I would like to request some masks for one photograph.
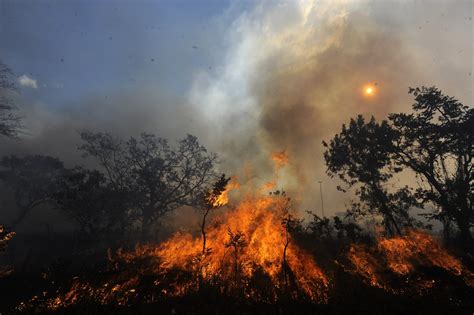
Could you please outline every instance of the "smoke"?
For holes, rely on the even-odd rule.
[[[322,140],[328,140],[352,117],[361,114],[382,119],[390,112],[407,111],[412,102],[407,95],[408,86],[437,84],[433,81],[424,82],[423,69],[426,64],[410,42],[402,37],[408,32],[400,32],[400,25],[406,22],[402,16],[397,20],[392,18],[391,23],[384,23],[384,16],[390,15],[374,3],[360,1],[344,2],[340,1],[314,2],[298,1],[271,5],[266,2],[257,6],[250,12],[245,12],[233,22],[227,35],[228,41],[227,54],[218,76],[212,76],[205,72],[197,74],[190,95],[190,103],[209,128],[208,139],[221,154],[226,168],[236,172],[246,163],[250,164],[259,178],[271,178],[272,170],[271,152],[284,151],[289,155],[289,164],[279,176],[278,188],[288,191],[296,198],[300,207],[315,210],[320,208],[319,181],[323,181],[324,197],[328,213],[333,214],[344,209],[344,203],[351,197],[336,191],[337,182],[325,175]],[[377,87],[376,96],[369,98],[363,95],[362,88],[369,83]],[[398,9],[402,4],[384,6],[386,10],[393,6]]]
[[[190,103],[202,110],[202,120],[209,125],[212,132],[210,142],[217,143],[217,151],[221,152],[227,168],[237,172],[243,163],[249,162],[257,175],[263,179],[271,179],[272,169],[271,152],[284,151],[289,155],[290,162],[279,178],[278,188],[286,190],[306,207],[314,209],[319,203],[319,181],[324,181],[324,189],[328,195],[335,195],[334,183],[326,177],[322,155],[323,151],[321,140],[330,138],[351,117],[359,113],[374,114],[381,117],[395,108],[400,102],[397,87],[406,86],[406,80],[413,68],[405,55],[403,44],[396,36],[380,28],[363,10],[364,4],[344,3],[340,2],[310,4],[303,2],[287,3],[272,7],[261,5],[252,12],[243,14],[233,23],[229,36],[229,53],[224,63],[222,73],[216,77],[209,77],[204,74],[198,75],[190,95]],[[360,92],[362,86],[370,82],[378,85],[380,93],[373,99],[365,99]],[[336,196],[326,200],[332,204]]]
[[[202,143],[221,157],[220,171],[243,178],[250,172],[258,184],[272,180],[275,167],[271,159],[272,153],[286,151],[290,163],[279,171],[277,188],[286,190],[303,208],[320,211],[319,181],[322,181],[326,213],[330,215],[342,210],[349,196],[336,191],[337,182],[326,176],[321,142],[332,138],[342,125],[358,114],[373,115],[380,119],[390,112],[408,111],[412,101],[406,93],[409,86],[436,85],[467,104],[472,104],[472,64],[471,55],[472,2],[430,4],[425,3],[361,1],[286,1],[282,2],[264,1],[256,4],[234,4],[208,24],[215,29],[199,36],[206,45],[197,44],[199,49],[188,48],[195,53],[205,54],[207,48],[212,58],[203,58],[205,65],[189,61],[189,52],[181,56],[178,51],[173,57],[180,60],[165,60],[162,64],[188,64],[192,82],[186,95],[178,95],[154,83],[137,88],[120,86],[96,95],[86,95],[70,104],[48,106],[39,100],[28,102],[20,98],[17,103],[25,118],[26,132],[21,141],[0,140],[0,154],[45,154],[60,157],[68,166],[87,163],[76,149],[80,141],[77,131],[83,129],[106,131],[125,137],[147,131],[172,140],[181,138],[190,133],[198,136]],[[371,98],[364,97],[361,88],[369,83],[377,86],[377,93]],[[186,86],[180,86],[177,91],[186,90]],[[163,46],[174,46],[172,41]],[[139,51],[146,51],[146,47],[140,47]]]
[[[146,87],[140,89],[125,89],[100,95],[85,96],[77,102],[80,106],[70,105],[58,110],[49,108],[40,102],[27,102],[19,96],[16,101],[20,109],[19,114],[24,117],[23,122],[25,127],[19,140],[0,139],[0,155],[15,154],[39,154],[55,156],[65,161],[67,166],[78,165],[88,165],[90,161],[83,158],[77,148],[81,142],[78,132],[85,129],[96,131],[106,131],[126,139],[132,136],[137,136],[142,132],[151,132],[173,141],[185,137],[187,132],[192,133],[192,130],[187,131],[192,117],[184,105],[185,100],[170,95],[163,91],[156,88]]]

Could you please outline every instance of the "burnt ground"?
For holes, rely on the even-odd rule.
[[[53,312],[43,307],[41,297],[43,292],[53,292],[68,289],[73,275],[67,270],[57,271],[54,277],[45,278],[45,273],[12,274],[0,280],[0,313],[5,314],[25,313],[29,314],[142,314],[347,314],[474,314],[474,288],[467,285],[461,277],[454,276],[438,268],[422,268],[408,278],[391,279],[392,287],[405,289],[403,293],[394,294],[368,285],[357,275],[346,271],[339,265],[335,264],[329,274],[331,282],[327,304],[316,304],[301,300],[296,300],[283,297],[276,303],[256,302],[219,293],[211,287],[180,297],[167,297],[151,303],[147,297],[153,292],[152,279],[142,276],[137,286],[138,296],[124,306],[110,304],[105,306],[90,300],[84,300]],[[99,283],[109,277],[114,277],[113,273],[100,271],[105,269],[105,265],[99,264],[81,272],[81,279]],[[407,286],[426,279],[436,279],[435,285],[428,290],[420,293],[417,288]],[[29,308],[21,312],[15,309],[21,301],[27,301],[36,294],[40,298],[36,304],[31,304]],[[66,267],[56,266],[57,270]]]

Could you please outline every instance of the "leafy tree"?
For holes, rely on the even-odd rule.
[[[11,156],[3,157],[0,163],[4,170],[0,171],[0,179],[4,181],[13,189],[16,203],[20,213],[11,226],[16,226],[35,208],[40,205],[53,201],[52,196],[57,191],[58,185],[58,180],[64,171],[63,163],[59,159],[48,156],[34,155],[30,155],[23,157]]]
[[[434,87],[423,87],[419,88],[410,88],[408,92],[414,95],[413,113],[409,114],[401,113],[388,115],[395,134],[393,143],[394,149],[391,156],[399,166],[405,167],[415,172],[422,181],[424,185],[418,188],[417,195],[424,203],[429,202],[439,206],[441,210],[439,213],[433,213],[428,217],[442,220],[446,218],[455,222],[461,233],[461,237],[465,240],[472,239],[470,229],[474,224],[474,213],[473,209],[474,193],[473,157],[474,153],[474,109],[464,105],[454,98],[443,94],[440,90]]]
[[[373,117],[368,123],[360,114],[356,119],[351,119],[349,126],[343,125],[341,133],[337,134],[329,143],[322,142],[327,149],[324,155],[329,175],[333,177],[337,175],[350,187],[360,184],[355,192],[361,202],[353,204],[350,212],[355,218],[368,215],[381,215],[385,231],[388,235],[401,234],[401,226],[412,224],[407,211],[410,207],[416,205],[416,201],[410,193],[410,189],[406,187],[394,193],[389,192],[386,186],[393,174],[402,170],[394,164],[390,154],[393,150],[393,140],[396,134],[387,122],[377,123]]]
[[[5,64],[0,61],[0,136],[11,138],[16,138],[18,134],[22,127],[21,122],[21,117],[13,114],[13,112],[16,108],[10,95],[12,92],[16,92],[17,88],[14,82],[13,76],[13,72]]]
[[[443,94],[440,90],[434,87],[409,88],[409,93],[414,95],[413,113],[408,114],[404,113],[390,114],[387,120],[377,123],[373,118],[367,123],[362,116],[351,120],[349,127],[343,126],[342,132],[334,137],[329,144],[323,143],[328,148],[324,155],[330,175],[336,174],[350,186],[361,183],[357,193],[361,202],[353,204],[349,212],[355,216],[378,213],[382,214],[386,228],[389,232],[400,231],[398,221],[413,224],[413,220],[408,215],[408,209],[413,206],[421,206],[431,203],[442,211],[426,214],[431,219],[438,219],[445,223],[455,222],[463,240],[472,240],[470,229],[474,224],[473,199],[474,184],[473,167],[474,109],[464,105],[454,98]],[[405,169],[413,171],[421,182],[414,195],[409,187],[405,187],[394,193],[389,192],[384,186],[393,175]]]

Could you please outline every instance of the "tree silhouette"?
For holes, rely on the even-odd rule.
[[[287,290],[289,290],[290,286],[290,279],[291,271],[288,265],[287,258],[287,251],[289,246],[291,242],[291,233],[300,227],[302,221],[294,217],[289,211],[290,202],[291,198],[287,197],[285,192],[276,191],[271,194],[281,199],[281,204],[283,216],[281,223],[284,230],[284,236],[282,258],[282,274],[284,283]]]
[[[107,133],[96,133],[85,131],[80,134],[84,143],[79,148],[88,156],[95,157],[105,171],[108,179],[116,190],[132,194],[134,203],[141,213],[141,221],[145,232],[151,225],[176,208],[186,205],[195,206],[200,203],[199,199],[204,187],[212,182],[216,175],[213,168],[217,160],[216,155],[209,153],[198,141],[196,137],[190,135],[178,142],[176,146],[170,145],[167,140],[151,134],[144,133],[137,139],[132,137],[129,141],[124,141]]]
[[[88,170],[78,167],[66,171],[64,175],[60,178],[58,188],[53,197],[58,207],[69,215],[79,226],[81,234],[87,237],[96,236],[101,233],[109,233],[117,230],[123,235],[127,226],[131,223],[128,220],[127,211],[129,204],[128,196],[113,189],[110,183],[107,182],[104,175],[96,170]]]
[[[461,237],[466,241],[472,238],[470,230],[474,223],[474,213],[473,209],[474,193],[473,159],[474,151],[474,109],[464,105],[454,98],[443,94],[440,90],[434,87],[423,87],[419,88],[410,88],[409,92],[415,96],[415,102],[412,107],[414,112],[410,114],[401,113],[388,115],[395,132],[393,158],[399,166],[408,168],[417,173],[426,186],[418,187],[417,194],[424,203],[429,202],[439,206],[442,211],[430,215],[429,217],[442,220],[446,218],[455,222],[461,233]]]
[[[409,207],[420,206],[430,203],[441,208],[440,212],[429,213],[427,217],[438,219],[445,223],[450,220],[455,222],[460,231],[462,239],[468,240],[472,238],[470,230],[474,223],[473,200],[474,182],[473,169],[474,109],[464,105],[454,98],[445,95],[435,87],[409,88],[409,93],[414,95],[413,113],[408,114],[402,113],[390,114],[387,120],[377,123],[373,117],[368,123],[362,116],[351,120],[349,127],[343,126],[341,133],[335,136],[329,144],[322,142],[328,148],[324,155],[328,169],[328,173],[332,176],[337,175],[350,186],[359,183],[363,185],[356,191],[361,203],[353,203],[349,212],[355,216],[380,212],[384,218],[384,225],[391,234],[400,232],[400,222],[411,225],[413,221],[408,215]],[[391,176],[405,169],[413,171],[422,183],[414,194],[408,186],[393,193],[384,188]]]
[[[238,230],[234,232],[228,227],[228,232],[229,240],[225,244],[225,248],[233,248],[234,268],[234,281],[237,288],[238,286],[240,270],[239,255],[243,248],[247,246],[247,241],[244,234]]]
[[[13,114],[13,111],[17,109],[10,95],[18,90],[14,80],[12,70],[0,61],[0,136],[11,138],[16,138],[18,134],[22,127],[21,122],[21,117]]]
[[[328,174],[332,177],[336,175],[351,187],[355,185],[360,184],[355,194],[359,197],[360,203],[353,203],[350,212],[355,218],[360,216],[381,214],[386,233],[390,235],[401,234],[401,226],[410,224],[408,209],[416,203],[409,193],[409,189],[405,187],[396,193],[390,193],[386,187],[388,180],[397,172],[402,171],[394,163],[390,154],[393,150],[393,140],[395,136],[395,132],[386,121],[378,124],[373,117],[368,123],[360,114],[356,119],[351,119],[348,127],[343,125],[341,133],[337,134],[329,143],[322,142],[327,149],[324,156],[328,169]]]
[[[223,205],[219,202],[219,198],[225,190],[227,185],[231,178],[226,178],[225,174],[222,174],[220,178],[215,182],[211,190],[204,192],[204,193],[201,199],[201,204],[200,208],[202,212],[201,230],[202,240],[202,254],[204,255],[206,252],[206,220],[208,215],[210,214],[211,210],[221,207]]]
[[[48,156],[34,155],[24,156],[26,157],[9,156],[5,157],[0,161],[0,165],[5,169],[0,172],[0,179],[6,182],[14,192],[15,200],[17,206],[19,210],[19,214],[12,224],[13,227],[20,223],[28,214],[33,209],[43,204],[48,203],[53,201],[52,195],[57,191],[59,178],[64,171],[63,163],[59,159]]]

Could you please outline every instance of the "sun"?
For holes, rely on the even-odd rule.
[[[375,86],[371,85],[366,85],[363,89],[364,95],[368,97],[374,96],[376,92],[376,90]]]

